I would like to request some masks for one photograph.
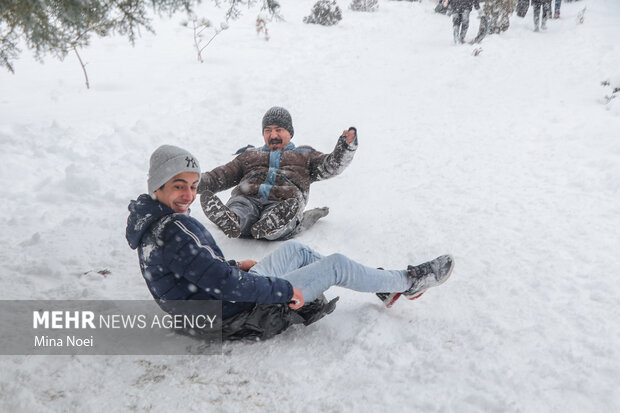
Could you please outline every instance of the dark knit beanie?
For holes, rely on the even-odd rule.
[[[262,123],[263,130],[270,125],[276,125],[281,127],[287,130],[291,134],[291,138],[294,134],[294,129],[292,123],[292,118],[289,112],[285,109],[281,107],[274,106],[268,110],[265,114],[263,118]]]

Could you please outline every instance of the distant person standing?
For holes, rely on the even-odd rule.
[[[538,32],[540,29],[545,30],[547,29],[546,22],[551,10],[551,0],[532,0],[533,11],[534,25],[534,31]],[[542,23],[541,20],[541,7],[542,9]]]
[[[453,31],[454,42],[457,44],[461,44],[465,43],[465,38],[469,25],[469,17],[473,6],[476,10],[480,10],[480,6],[478,0],[445,0],[444,5],[446,7],[450,7],[452,11]]]
[[[447,7],[447,1],[443,0],[436,0],[436,6],[434,10],[437,13],[446,14],[450,15],[451,14],[449,9]]]
[[[516,0],[486,0],[483,7],[483,10],[489,21],[489,34],[498,34],[507,30],[510,25],[509,17],[515,10],[516,4]]]
[[[562,0],[555,0],[555,9],[553,17],[555,19],[559,19],[560,17],[560,9]]]

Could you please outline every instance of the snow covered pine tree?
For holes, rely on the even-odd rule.
[[[24,45],[33,51],[35,58],[41,60],[44,54],[51,54],[62,60],[68,53],[88,45],[92,34],[103,37],[116,33],[127,37],[132,45],[142,29],[153,33],[153,29],[150,23],[154,14],[171,14],[178,11],[189,11],[198,0],[152,0],[148,2],[140,0],[130,0],[114,1],[110,0],[70,1],[57,0],[35,1],[3,0],[0,4],[0,66],[14,73],[13,61],[20,55],[20,45]]]
[[[342,18],[342,12],[335,0],[319,0],[314,5],[309,16],[304,17],[303,22],[309,24],[318,24],[326,26],[336,25]]]
[[[378,0],[353,0],[350,5],[349,8],[354,11],[372,12],[377,10],[378,6]]]

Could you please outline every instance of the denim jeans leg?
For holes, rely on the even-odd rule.
[[[362,265],[341,254],[333,254],[325,257],[308,247],[296,241],[288,241],[270,255],[253,267],[250,271],[267,276],[274,276],[286,279],[295,287],[301,290],[305,301],[311,302],[332,286],[339,286],[362,292],[401,292],[410,287],[405,270],[380,270]]]
[[[410,287],[405,270],[380,270],[362,265],[341,254],[332,254],[320,260],[281,276],[290,282],[295,287],[302,290],[304,300],[308,302],[315,299],[332,286],[338,286],[361,292],[401,292]]]
[[[286,274],[324,258],[325,257],[309,247],[297,241],[290,240],[285,242],[270,254],[258,262],[255,266],[250,269],[250,272],[265,276],[270,276],[282,278]]]

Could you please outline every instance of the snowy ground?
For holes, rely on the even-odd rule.
[[[248,11],[206,49],[205,64],[196,63],[190,32],[175,19],[157,22],[158,36],[145,34],[132,49],[121,37],[96,41],[81,54],[87,60],[92,89],[86,91],[76,57],[39,64],[24,52],[13,75],[0,71],[0,176],[5,200],[0,221],[0,299],[149,299],[149,294],[140,275],[137,258],[124,239],[127,203],[145,190],[149,155],[159,144],[168,143],[185,147],[198,156],[205,170],[228,161],[236,149],[249,143],[261,145],[260,118],[271,105],[283,105],[291,110],[296,131],[294,142],[330,152],[341,130],[354,124],[359,130],[360,148],[353,163],[340,177],[312,186],[310,207],[330,205],[330,215],[299,239],[324,253],[341,252],[372,266],[400,268],[449,252],[455,256],[457,266],[449,282],[418,300],[383,308],[374,296],[332,288],[327,297],[342,296],[336,312],[308,328],[293,328],[270,341],[256,344],[227,343],[221,357],[0,356],[0,411],[250,411],[599,412],[617,411],[620,405],[620,259],[620,98],[606,105],[604,80],[620,78],[620,3],[615,0],[586,0],[562,5],[562,20],[550,20],[548,31],[534,34],[531,11],[523,20],[513,16],[510,31],[484,40],[481,55],[472,56],[473,46],[452,45],[450,18],[434,13],[432,0],[420,3],[381,1],[378,13],[344,12],[344,21],[332,28],[302,24],[314,0],[281,1],[285,22],[271,24],[268,43],[254,32],[256,10]],[[228,239],[207,220],[196,203],[192,214],[211,230],[228,258],[262,258],[278,244]],[[584,24],[576,24],[577,13],[587,6]],[[475,35],[477,20],[473,18],[469,38]]]

